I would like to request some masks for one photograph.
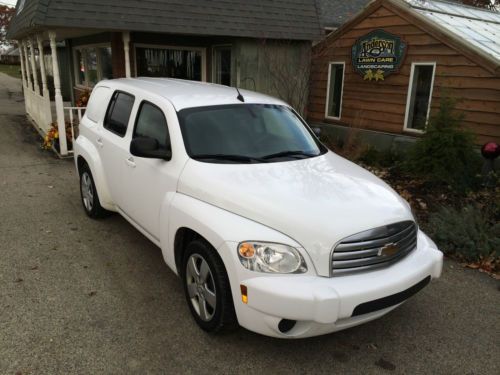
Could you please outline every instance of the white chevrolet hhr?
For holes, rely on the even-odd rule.
[[[328,150],[295,111],[284,102],[261,94],[218,85],[179,80],[138,78],[103,81],[94,88],[74,146],[75,163],[79,172],[82,204],[89,217],[98,218],[110,211],[117,212],[160,248],[169,267],[181,277],[188,305],[196,323],[204,330],[214,332],[241,326],[261,334],[283,338],[301,338],[337,331],[375,319],[395,308],[441,274],[442,254],[433,242],[418,227],[409,205],[385,183],[367,171]]]

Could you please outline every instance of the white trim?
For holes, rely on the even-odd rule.
[[[125,67],[125,74],[126,78],[131,78],[131,74],[130,53],[130,32],[127,31],[122,33],[122,37],[124,49]]]
[[[76,52],[79,51],[82,53],[81,50],[85,49],[94,48],[96,49],[97,74],[98,83],[102,78],[101,63],[99,54],[97,50],[99,48],[112,48],[111,43],[103,42],[105,43],[88,44],[75,46],[72,48],[73,60],[73,72],[75,80],[75,87],[81,89],[91,89],[96,85],[92,86],[88,83],[87,72],[87,68],[84,73],[85,77],[85,82],[83,83],[78,82],[79,72],[79,66],[78,61],[76,57]],[[85,58],[84,61],[85,64]]]
[[[403,131],[408,132],[419,134],[424,134],[425,130],[416,129],[408,127],[409,114],[412,95],[414,76],[416,66],[433,66],[433,71],[432,75],[431,86],[429,96],[429,102],[427,111],[425,127],[427,125],[429,118],[432,100],[436,69],[436,62],[413,62],[411,66],[411,70],[408,88],[405,115],[404,126]]]
[[[329,62],[328,73],[327,87],[327,91],[325,107],[325,118],[327,119],[336,120],[340,120],[342,115],[343,94],[345,81],[345,65],[346,65],[345,61],[331,61],[333,62]],[[342,80],[342,86],[340,96],[340,102],[339,115],[338,117],[330,116],[328,113],[328,109],[330,97],[330,87],[331,73],[331,69],[332,65],[342,65],[343,67]]]
[[[138,76],[137,71],[137,53],[136,49],[139,48],[162,49],[172,49],[192,51],[196,51],[201,52],[202,58],[202,67],[201,82],[207,82],[206,61],[206,48],[202,47],[179,46],[171,45],[148,44],[138,43],[134,43],[134,57],[135,71],[134,73],[136,78]]]
[[[60,135],[65,135],[66,133],[64,114],[63,101],[61,90],[61,85],[59,65],[57,56],[57,52],[56,33],[53,31],[49,31],[49,35],[52,59],[53,75],[55,95],[56,115],[58,127],[58,131]],[[67,141],[65,136],[60,136],[60,154],[64,156],[68,155],[67,146]]]

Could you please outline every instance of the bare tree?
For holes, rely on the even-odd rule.
[[[306,43],[300,43],[289,41],[270,41],[264,40],[261,47],[262,65],[265,74],[267,72],[269,88],[272,94],[277,96],[288,103],[302,115],[305,115],[308,102],[310,75],[311,53],[311,46]]]
[[[15,9],[16,8],[5,5],[0,5],[0,47],[10,45],[10,44],[6,37],[7,29],[15,13]]]
[[[498,10],[500,6],[500,0],[462,0],[462,3],[473,6],[490,9],[491,10]]]

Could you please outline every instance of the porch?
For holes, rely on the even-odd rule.
[[[40,133],[45,136],[54,124],[57,128],[59,135],[67,134],[67,137],[59,137],[58,153],[62,156],[72,155],[72,145],[78,130],[78,125],[85,111],[85,107],[76,107],[71,104],[77,100],[64,101],[61,89],[61,81],[69,78],[65,76],[61,77],[61,73],[57,44],[57,40],[66,40],[70,35],[66,32],[60,32],[57,36],[56,31],[43,31],[36,35],[30,35],[17,41],[19,45],[23,92],[25,103],[26,112],[29,118]],[[130,64],[128,57],[128,42],[129,34],[125,32],[123,36],[125,59],[125,76],[130,77]],[[46,54],[47,46],[50,53]]]

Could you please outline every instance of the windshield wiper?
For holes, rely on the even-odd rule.
[[[264,156],[262,159],[267,160],[282,157],[284,157],[291,156],[289,157],[298,156],[312,157],[317,156],[316,154],[312,154],[304,152],[304,151],[297,150],[293,151],[291,150],[289,151],[284,151]]]
[[[244,162],[249,163],[254,162],[258,162],[262,163],[267,162],[266,160],[259,158],[242,155],[220,154],[202,154],[200,155],[193,155],[192,158],[196,160],[201,159],[228,160],[226,161]]]

